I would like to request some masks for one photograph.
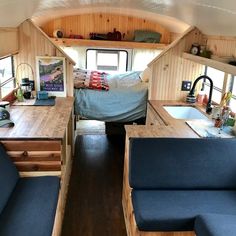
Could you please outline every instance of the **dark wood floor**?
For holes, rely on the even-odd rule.
[[[72,171],[64,220],[62,231],[62,236],[126,236],[126,233],[121,201],[122,189],[122,183],[124,152],[124,135],[118,135],[109,136],[105,135],[84,135],[82,136],[77,136],[75,156]]]

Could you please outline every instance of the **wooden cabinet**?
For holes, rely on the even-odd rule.
[[[151,105],[152,104],[148,103],[147,108],[146,124],[147,125],[165,125],[164,121],[162,119],[154,109]]]

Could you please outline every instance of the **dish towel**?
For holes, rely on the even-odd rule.
[[[55,104],[55,97],[51,98],[45,99],[38,100],[40,99],[36,99],[35,104],[34,102],[34,106],[54,106]]]

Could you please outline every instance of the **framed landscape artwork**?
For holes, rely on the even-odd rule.
[[[37,90],[40,91],[44,91],[48,92],[49,96],[66,97],[66,77],[65,58],[63,57],[59,57],[41,56],[37,56],[36,59],[37,82]]]

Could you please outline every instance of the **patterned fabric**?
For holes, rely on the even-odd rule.
[[[108,74],[104,72],[92,71],[83,70],[79,69],[74,69],[73,75],[74,77],[74,87],[77,88],[85,88],[97,90],[102,90],[107,91],[109,90],[109,86],[106,78]]]
[[[104,90],[108,91],[109,90],[109,86],[106,78],[107,74],[103,72],[93,71],[91,71],[89,84],[89,88],[92,89],[100,90]]]

